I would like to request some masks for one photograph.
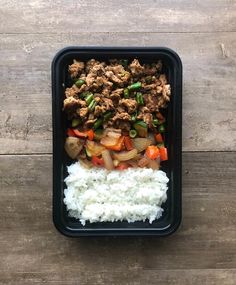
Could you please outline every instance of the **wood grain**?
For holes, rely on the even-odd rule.
[[[113,1],[105,0],[99,1],[95,0],[85,1],[87,0],[71,1],[59,0],[55,1],[39,0],[20,1],[14,0],[1,0],[1,16],[0,33],[69,33],[92,32],[183,32],[236,31],[236,5],[235,1],[227,0],[221,0],[213,1],[209,0],[201,1],[190,1],[186,0],[174,1],[168,0],[164,1],[146,0],[125,0]]]
[[[30,0],[26,1],[0,0],[0,103],[0,206],[1,210],[0,227],[0,285],[64,284],[73,285],[109,284],[114,285],[157,285],[235,285],[236,275],[236,210],[235,206],[236,164],[236,17],[236,0],[210,0],[200,1],[178,0],[120,0],[116,1],[102,0],[71,0]],[[178,51],[183,63],[183,222],[178,232],[166,239],[144,238],[107,238],[73,239],[66,238],[57,232],[52,223],[52,159],[51,88],[50,67],[52,59],[56,51],[68,45],[127,46],[166,46]]]
[[[4,154],[25,153],[51,153],[52,138],[51,115],[50,63],[57,50],[69,45],[97,45],[150,46],[167,46],[177,51],[183,60],[183,151],[189,151],[236,150],[236,118],[235,114],[236,104],[236,87],[234,83],[236,74],[236,33],[187,34],[153,33],[139,33],[134,36],[128,33],[102,33],[98,34],[90,33],[58,35],[26,34],[0,35],[0,47],[1,51],[0,66],[0,83],[1,87],[0,96],[1,104],[0,111],[0,140],[1,148],[0,153]]]
[[[0,238],[0,284],[98,284],[157,284],[157,281],[167,284],[218,284],[233,285],[236,275],[236,233],[235,222],[236,214],[235,203],[236,195],[235,191],[236,177],[236,153],[208,153],[204,152],[192,153],[183,153],[183,221],[180,230],[172,236],[163,239],[149,238],[105,238],[73,239],[65,238],[56,231],[52,223],[51,208],[52,176],[51,169],[51,155],[21,155],[17,156],[5,155],[0,156],[0,182],[1,194],[0,206],[2,210],[0,222],[1,233]]]

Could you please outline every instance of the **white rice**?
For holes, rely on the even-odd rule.
[[[64,201],[70,216],[79,219],[84,226],[86,221],[93,222],[97,222],[125,220],[129,222],[149,220],[149,224],[161,217],[163,209],[161,208],[161,204],[166,201],[167,197],[166,192],[168,188],[167,184],[169,180],[164,172],[159,170],[154,170],[146,168],[132,168],[122,171],[108,171],[105,169],[97,168],[87,169],[81,166],[78,161],[68,167],[69,176],[65,180],[67,187],[64,191],[65,196]]]

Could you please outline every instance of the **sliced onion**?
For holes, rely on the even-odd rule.
[[[137,160],[132,159],[125,162],[127,163],[131,166],[135,168],[138,168],[138,164]]]
[[[113,160],[113,163],[116,168],[119,164],[119,161],[117,160]]]
[[[138,152],[142,152],[142,151],[146,150],[146,148],[152,144],[152,140],[148,138],[134,138],[133,141],[133,145],[135,149],[137,149]]]
[[[97,156],[101,155],[102,151],[105,149],[104,146],[101,145],[93,141],[87,140],[86,145],[88,149],[92,156]]]
[[[91,162],[86,159],[80,159],[79,161],[81,165],[85,168],[89,169],[93,167],[93,166],[92,162]]]
[[[110,170],[114,169],[114,166],[112,158],[109,150],[105,150],[103,151],[102,152],[102,157],[104,161],[105,168],[108,170]]]
[[[149,160],[144,156],[138,161],[138,166],[142,168],[145,167],[149,164]]]
[[[119,133],[110,131],[110,132],[107,133],[107,136],[113,138],[120,138],[121,136],[121,134]]]
[[[114,152],[113,154],[114,158],[120,161],[125,161],[130,160],[134,158],[135,158],[138,153],[137,149],[133,149],[129,151],[124,151],[117,153]]]
[[[132,159],[136,161],[140,159],[141,159],[142,155],[143,154],[138,153],[138,154]]]
[[[105,137],[102,138],[100,142],[103,146],[107,147],[116,145],[118,143],[119,137],[118,138],[105,136]]]
[[[106,136],[109,132],[120,134],[121,134],[121,129],[110,128],[106,128],[104,131],[104,135]]]
[[[152,169],[155,170],[159,170],[160,166],[160,156],[158,156],[157,159],[153,160],[147,157],[146,157],[148,161],[148,163],[147,167]]]

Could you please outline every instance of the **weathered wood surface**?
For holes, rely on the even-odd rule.
[[[236,181],[236,152],[226,153],[222,152],[212,153],[201,152],[195,153],[187,153],[183,154],[183,221],[180,230],[174,235],[164,239],[148,238],[109,238],[69,239],[64,237],[56,231],[52,223],[51,195],[52,189],[52,161],[50,155],[15,156],[7,155],[1,156],[0,165],[0,180],[1,196],[0,203],[1,213],[0,226],[1,230],[0,241],[0,284],[84,284],[160,284],[181,284],[234,285],[236,274],[236,229],[235,225],[236,213],[235,203],[236,195],[235,189]]]
[[[65,46],[72,45],[92,45],[157,46],[161,45],[170,47],[177,51],[182,59],[183,65],[183,151],[189,151],[236,150],[236,86],[235,82],[236,74],[236,32],[231,33],[203,33],[199,34],[183,33],[178,34],[164,33],[139,33],[134,35],[129,33],[101,33],[97,34],[93,33],[53,35],[26,34],[0,35],[0,48],[1,52],[0,65],[0,98],[1,104],[0,111],[0,142],[1,146],[0,153],[4,154],[25,153],[51,153],[52,139],[51,112],[51,94],[50,67],[51,61],[56,51]]]
[[[236,31],[236,3],[232,0],[216,0],[194,1],[182,0],[176,1],[168,0],[164,1],[146,0],[120,0],[116,1],[104,0],[100,1],[96,0],[92,0],[88,1],[84,0],[71,1],[59,0],[30,0],[24,1],[10,0],[1,0],[1,16],[0,32],[5,33],[61,33],[98,32],[183,32]]]
[[[0,206],[1,210],[0,227],[0,285],[65,284],[71,285],[114,284],[136,285],[140,284],[187,285],[234,285],[236,278],[236,210],[235,206],[236,194],[236,83],[236,1],[232,0],[179,1],[133,0],[110,1],[106,0],[49,1],[43,0],[18,1],[14,0],[0,0],[0,140]],[[52,193],[52,159],[51,90],[50,67],[51,61],[56,51],[68,45],[129,46],[166,46],[178,51],[183,63],[183,221],[180,230],[174,235],[164,239],[146,238],[117,238],[69,239],[64,237],[56,231],[52,223],[51,197]],[[208,152],[217,150],[227,152]]]

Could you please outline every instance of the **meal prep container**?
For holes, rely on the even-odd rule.
[[[166,236],[174,232],[180,224],[181,220],[181,176],[182,166],[181,162],[182,118],[182,64],[178,55],[171,49],[160,47],[67,47],[58,52],[54,58],[52,64],[52,102],[53,124],[53,220],[56,228],[64,235],[73,237],[86,236]],[[65,187],[64,179],[68,175],[67,168],[73,161],[69,159],[64,150],[64,145],[68,123],[66,115],[62,112],[65,88],[73,84],[68,74],[68,66],[72,63],[73,59],[78,59],[82,61],[86,61],[92,58],[104,61],[114,58],[132,59],[137,58],[143,63],[150,63],[157,62],[160,58],[163,63],[163,72],[168,76],[168,81],[171,85],[171,100],[165,113],[167,119],[166,128],[166,142],[169,160],[162,163],[162,169],[166,172],[169,179],[167,195],[167,201],[162,206],[164,210],[162,217],[151,224],[147,221],[130,223],[124,221],[120,222],[87,223],[84,227],[78,220],[69,217],[65,206],[63,202],[64,196],[63,192]]]

